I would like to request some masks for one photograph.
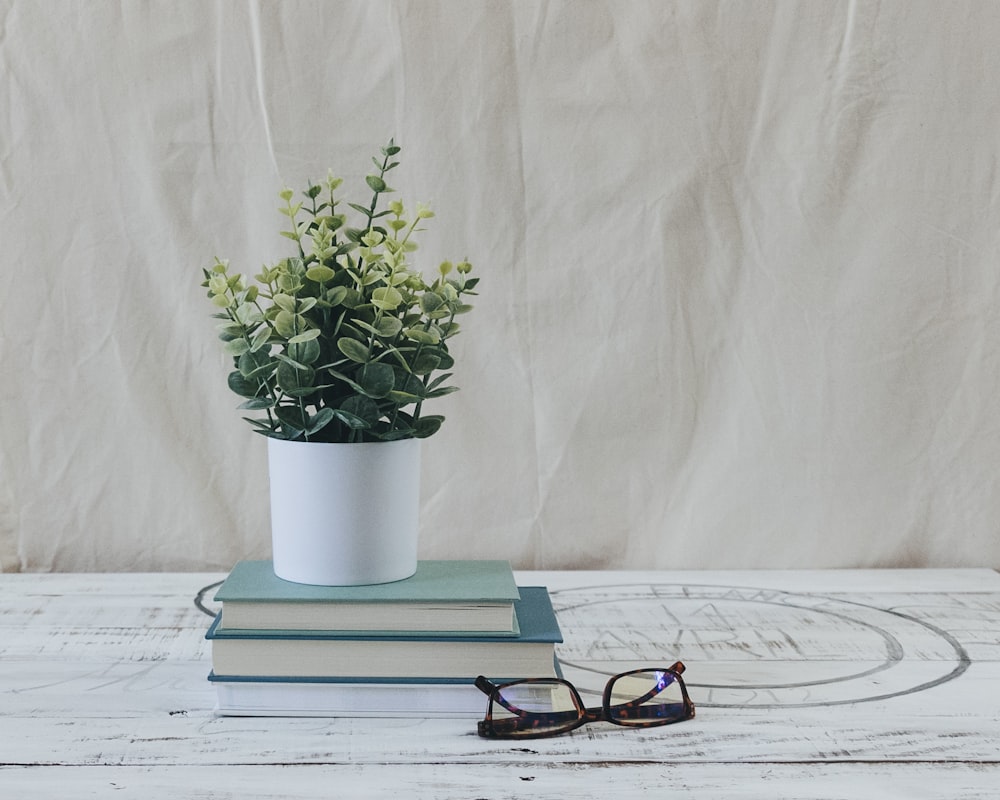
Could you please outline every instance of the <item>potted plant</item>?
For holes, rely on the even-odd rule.
[[[262,269],[252,282],[230,271],[227,262],[219,259],[205,272],[203,285],[218,311],[220,339],[235,363],[227,384],[243,401],[240,408],[257,414],[245,419],[268,440],[274,568],[278,577],[305,583],[350,585],[400,580],[415,572],[419,499],[420,440],[437,432],[444,417],[425,413],[425,404],[452,391],[448,341],[460,331],[456,318],[468,311],[477,281],[468,262],[442,262],[430,283],[409,264],[421,223],[434,214],[419,202],[411,215],[399,200],[382,203],[392,192],[385,178],[398,164],[399,148],[391,139],[366,180],[371,196],[366,204],[346,202],[336,195],[342,181],[331,174],[322,184],[309,183],[299,203],[289,188],[280,193],[289,229],[280,232],[295,244],[294,254]]]

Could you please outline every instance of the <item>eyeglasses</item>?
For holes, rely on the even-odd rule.
[[[564,733],[591,722],[604,721],[627,727],[651,727],[683,721],[695,717],[695,709],[680,674],[686,670],[683,663],[677,662],[669,668],[645,668],[622,673],[611,678],[605,686],[601,708],[586,708],[576,688],[566,680],[558,678],[545,678],[522,680],[497,685],[480,675],[474,684],[490,698],[485,719],[478,723],[478,735],[489,738],[538,738]]]

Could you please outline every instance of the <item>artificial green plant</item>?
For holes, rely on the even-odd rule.
[[[343,201],[334,195],[343,181],[330,175],[323,184],[308,184],[303,201],[294,203],[290,188],[279,193],[291,228],[280,233],[296,243],[297,253],[263,269],[249,285],[242,274],[230,274],[228,262],[218,259],[204,274],[210,300],[219,308],[219,335],[235,364],[227,385],[244,400],[240,408],[262,414],[246,420],[260,433],[273,438],[319,442],[355,442],[429,437],[441,427],[443,416],[423,414],[424,403],[456,390],[447,383],[453,363],[447,342],[460,331],[456,317],[472,309],[466,301],[479,279],[469,276],[471,264],[443,262],[431,284],[408,264],[408,257],[417,247],[413,236],[433,213],[420,203],[411,216],[398,200],[379,205],[391,190],[385,176],[398,165],[399,148],[391,140],[374,161],[378,172],[365,178],[372,195],[368,205],[346,203],[362,224],[350,227]]]

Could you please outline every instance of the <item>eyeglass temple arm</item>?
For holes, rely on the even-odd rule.
[[[516,717],[496,720],[489,718],[478,722],[478,732],[480,736],[488,736],[492,734],[512,731],[517,729],[518,721]],[[478,689],[503,706],[508,707],[498,691],[499,687],[482,675],[478,675],[475,681],[475,685]]]
[[[522,717],[529,713],[515,706],[510,705],[502,695],[499,690],[501,687],[493,683],[481,675],[476,678],[475,683],[476,687],[489,696],[497,703],[512,713]]]

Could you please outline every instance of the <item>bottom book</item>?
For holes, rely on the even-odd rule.
[[[483,718],[489,698],[474,685],[474,679],[360,679],[346,678],[324,679],[301,679],[249,678],[233,676],[219,676],[212,672],[209,677],[217,692],[216,713],[225,716],[389,717],[402,718]],[[553,672],[561,673],[557,664]]]

